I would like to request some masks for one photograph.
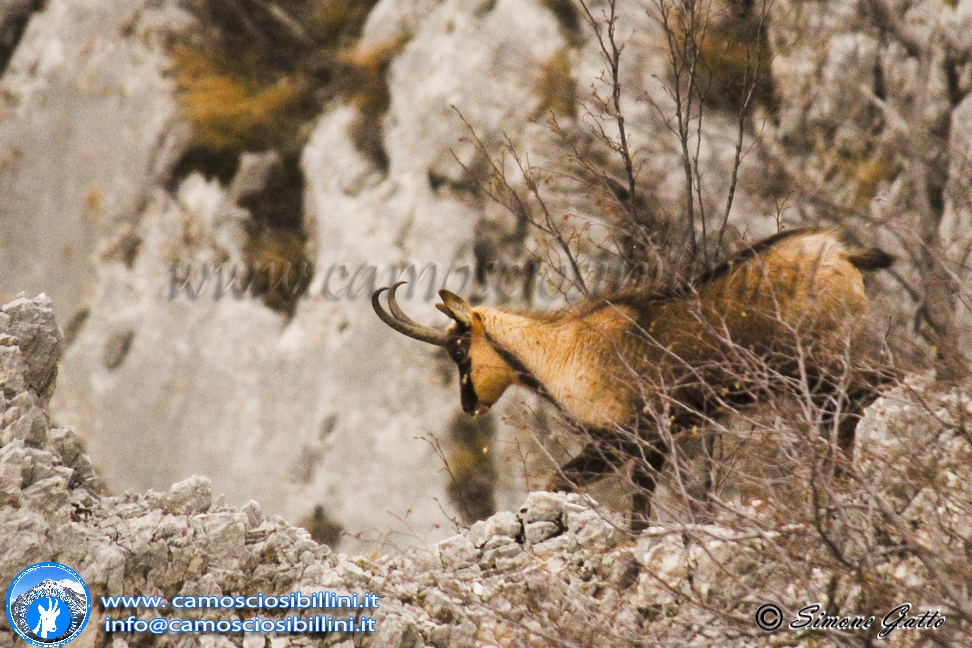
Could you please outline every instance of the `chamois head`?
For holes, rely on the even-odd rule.
[[[438,346],[444,347],[459,369],[461,405],[465,413],[476,416],[485,413],[502,395],[509,386],[517,382],[517,374],[500,355],[489,341],[485,327],[483,315],[456,294],[443,289],[438,292],[443,302],[435,304],[437,308],[454,321],[444,332],[420,325],[407,316],[398,305],[395,296],[396,291],[404,282],[397,282],[393,286],[379,289],[372,296],[373,307],[379,318],[395,330],[409,337]],[[380,305],[380,294],[389,289],[388,303],[391,314]]]

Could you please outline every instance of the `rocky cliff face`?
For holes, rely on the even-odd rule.
[[[153,186],[172,162],[173,130],[176,123],[170,83],[163,78],[164,58],[157,46],[163,31],[180,29],[180,14],[174,3],[138,2],[53,2],[12,4],[42,8],[32,15],[3,74],[3,96],[0,102],[0,186],[5,187],[0,234],[4,243],[2,296],[9,300],[17,291],[50,292],[61,320],[66,322],[91,296],[96,276],[92,257],[101,239],[113,235],[123,223],[136,222]]]
[[[197,472],[206,474],[237,505],[252,498],[295,521],[319,507],[347,531],[426,533],[447,523],[441,508],[450,509],[449,478],[434,445],[450,446],[458,404],[454,372],[433,350],[390,333],[374,316],[366,299],[371,285],[391,282],[382,275],[368,279],[367,265],[435,264],[439,280],[452,267],[456,289],[488,259],[521,261],[538,247],[500,208],[469,189],[469,172],[482,173],[485,152],[499,155],[505,138],[524,143],[538,162],[562,155],[551,132],[530,119],[543,116],[555,99],[575,108],[577,87],[585,88],[601,71],[596,44],[581,38],[541,2],[420,2],[378,2],[362,29],[359,52],[405,42],[387,70],[388,109],[380,116],[384,160],[362,152],[355,138],[362,116],[354,106],[328,106],[316,121],[299,158],[304,182],[304,216],[314,280],[289,317],[267,308],[260,299],[220,297],[219,278],[193,277],[198,299],[182,288],[180,270],[246,262],[248,212],[238,206],[248,177],[242,170],[233,186],[175,173],[176,162],[192,145],[191,134],[175,109],[166,43],[192,32],[194,23],[189,11],[171,2],[99,4],[96,10],[68,1],[52,1],[34,15],[5,76],[7,118],[0,122],[0,137],[16,155],[0,171],[10,188],[3,225],[5,287],[50,291],[71,338],[54,411],[58,419],[82,431],[109,487],[159,488]],[[518,457],[533,445],[497,419],[489,499],[511,506],[524,495]],[[639,11],[625,17],[637,28],[627,80],[634,89],[653,82],[647,73],[662,62],[648,38],[658,29]],[[677,167],[658,159],[659,185],[677,193]],[[662,136],[663,122],[632,119],[646,139]],[[436,322],[428,300],[414,301],[410,311],[423,322]],[[634,116],[652,113],[632,94],[627,100]],[[143,455],[154,460],[136,467]]]
[[[252,500],[293,522],[312,516],[349,532],[344,541],[360,547],[381,537],[396,545],[442,538],[453,517],[467,514],[450,473],[456,465],[476,464],[482,470],[460,482],[482,482],[475,517],[518,504],[526,494],[524,475],[547,461],[535,438],[545,438],[542,406],[512,396],[483,428],[468,431],[459,411],[454,369],[438,351],[392,333],[375,318],[367,298],[373,286],[391,283],[391,266],[436,264],[438,283],[450,267],[454,290],[495,262],[514,264],[549,255],[542,236],[485,196],[491,172],[503,171],[514,188],[529,184],[505,145],[510,140],[532,166],[557,169],[572,141],[612,178],[624,177],[621,164],[596,132],[614,127],[591,93],[609,97],[598,40],[572,4],[547,0],[384,0],[370,4],[352,49],[334,57],[355,73],[297,129],[293,151],[248,150],[226,171],[189,163],[199,147],[199,113],[218,109],[185,102],[186,56],[173,46],[213,36],[204,20],[205,0],[50,1],[14,4],[0,12],[0,49],[17,34],[0,92],[0,296],[47,290],[66,329],[67,347],[51,412],[58,423],[78,429],[109,491],[162,489],[193,474],[205,474],[233,506]],[[880,111],[907,104],[922,76],[897,46],[884,46],[853,21],[854,5],[776,2],[758,42],[773,49],[772,87],[754,110],[757,125],[739,140],[743,159],[736,185],[728,172],[736,153],[736,116],[708,103],[692,157],[705,180],[693,190],[696,207],[718,225],[730,186],[736,187],[729,229],[753,239],[776,230],[777,221],[839,222],[907,258],[908,210],[887,207],[908,197],[891,152],[902,148],[895,139],[869,144]],[[685,198],[681,143],[671,134],[678,105],[671,91],[670,42],[643,5],[624,2],[618,12],[625,43],[621,101],[629,136],[638,145],[638,171],[662,221],[682,212]],[[299,299],[280,309],[258,295],[235,296],[229,270],[252,266],[262,213],[288,201],[299,204],[297,244],[307,285]],[[956,251],[969,213],[960,190],[965,172],[969,76],[956,53],[956,77],[936,78],[927,96],[957,101],[946,139],[952,152],[941,236]],[[548,202],[590,242],[585,252],[595,258],[612,213],[602,200],[567,190],[584,169],[547,175]],[[498,279],[479,276],[467,289],[490,300],[528,305],[523,289],[497,290]],[[881,280],[886,296],[879,306],[907,328],[911,303],[890,280]],[[423,324],[443,323],[426,295],[428,273],[405,308]],[[942,19],[944,33],[961,34],[970,9],[964,0]],[[927,2],[907,12],[908,29],[933,29]],[[847,87],[876,89],[875,100],[842,101]],[[753,20],[719,10],[723,34]],[[566,139],[544,124],[549,113],[557,115]],[[912,293],[921,273],[901,271]],[[279,190],[273,173],[282,164],[288,179]],[[898,229],[877,232],[867,216]],[[273,88],[284,95],[292,89],[287,78]],[[377,78],[375,96],[361,94]]]
[[[460,2],[425,8],[383,7],[365,30],[362,49],[387,32],[423,22],[389,72],[390,105],[384,124],[388,168],[383,170],[356,148],[349,133],[357,116],[352,107],[330,109],[318,119],[300,160],[306,183],[306,217],[314,250],[315,279],[289,319],[254,299],[218,298],[217,280],[208,282],[195,300],[172,283],[173,262],[213,267],[221,260],[243,261],[245,214],[218,183],[190,174],[172,195],[149,187],[135,224],[125,231],[140,241],[137,256],[128,263],[116,256],[100,262],[85,325],[66,355],[56,410],[59,419],[89,431],[90,449],[111,488],[158,488],[196,472],[207,474],[232,503],[258,498],[265,507],[296,520],[323,504],[329,516],[350,532],[417,531],[422,534],[445,523],[439,502],[449,502],[443,466],[427,437],[448,438],[449,423],[458,409],[456,380],[434,350],[391,334],[373,315],[368,298],[376,280],[366,274],[371,263],[381,268],[380,286],[386,270],[396,263],[437,264],[439,271],[473,263],[471,238],[481,209],[458,193],[433,189],[429,177],[455,177],[461,173],[450,153],[465,128],[450,103],[461,106],[470,122],[498,132],[500,114],[521,123],[535,104],[530,78],[484,74],[491,67],[514,69],[524,61],[548,57],[560,42],[555,19],[539,7],[500,6],[480,16]],[[507,504],[523,495],[514,470],[502,472],[495,496]],[[428,301],[414,302],[415,317],[428,320],[433,312]],[[434,48],[465,50],[463,56],[430,56]],[[131,462],[145,452],[155,460],[136,469]]]

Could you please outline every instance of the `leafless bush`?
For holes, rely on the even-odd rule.
[[[655,192],[643,174],[651,149],[625,119],[623,0],[576,1],[605,66],[581,117],[574,122],[551,115],[549,125],[562,147],[557,169],[535,167],[512,140],[496,155],[472,133],[491,176],[478,187],[547,243],[537,261],[570,260],[581,296],[596,292],[581,272],[586,259],[606,255],[616,257],[620,275],[640,266],[649,288],[683,289],[726,256],[738,237],[731,224],[747,154],[773,167],[763,198],[780,227],[798,224],[839,225],[852,240],[885,246],[899,257],[889,279],[877,280],[879,314],[867,323],[866,368],[851,346],[824,361],[825,375],[808,375],[799,339],[788,349],[795,371],[788,371],[741,346],[726,352],[712,395],[719,407],[693,410],[693,426],[679,425],[672,411],[687,407],[674,390],[656,401],[641,429],[618,429],[606,455],[628,454],[613,467],[636,501],[646,484],[630,478],[639,467],[652,474],[659,446],[670,451],[653,502],[653,525],[638,541],[648,567],[625,591],[644,599],[639,619],[617,619],[613,607],[584,611],[592,628],[613,628],[622,645],[758,645],[767,638],[752,619],[761,602],[778,603],[790,622],[814,603],[813,621],[786,634],[788,645],[965,645],[972,636],[968,587],[972,554],[972,435],[967,356],[970,340],[969,256],[972,251],[967,150],[972,137],[960,118],[970,110],[972,51],[949,8],[868,0],[854,6],[840,28],[874,43],[874,79],[869,87],[848,76],[830,85],[847,93],[838,98],[811,87],[806,103],[844,101],[852,106],[823,116],[807,108],[802,131],[786,125],[793,112],[773,90],[782,82],[770,78],[771,46],[787,45],[787,30],[771,24],[809,11],[835,34],[841,8],[822,3],[653,1],[635,9],[648,12],[668,41],[669,71],[660,76],[666,97],[642,96],[669,130],[685,177],[680,199],[672,203]],[[708,169],[700,150],[712,136],[712,114],[736,125],[730,168]],[[858,423],[859,375],[888,392],[871,407],[852,446],[847,433]],[[907,618],[934,611],[946,621],[906,630],[905,616],[891,633],[879,634],[907,604]],[[818,621],[820,616],[876,618],[868,628],[838,630]],[[543,619],[544,632],[532,635],[564,645],[602,645],[591,637],[558,636]],[[676,578],[663,563],[653,574],[649,557],[669,551],[685,559]],[[725,179],[722,209],[713,210],[703,187],[714,175]],[[760,406],[744,408],[714,389],[729,384],[746,391]],[[574,443],[539,443],[551,464],[560,464]],[[566,206],[549,187],[581,193]],[[886,386],[894,364],[904,380],[893,389]],[[575,428],[584,442],[603,443],[603,437]],[[535,619],[528,614],[521,622],[527,635]]]

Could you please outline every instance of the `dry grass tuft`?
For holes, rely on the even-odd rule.
[[[450,425],[450,435],[445,458],[450,477],[447,489],[450,499],[467,524],[484,519],[496,512],[494,493],[497,476],[492,450],[495,428],[491,417],[472,418],[458,412]]]
[[[578,47],[583,44],[582,23],[581,14],[574,0],[541,0],[541,5],[556,16],[561,33],[567,42],[573,47]]]
[[[538,112],[542,114],[552,114],[558,117],[576,117],[577,111],[577,81],[572,75],[569,49],[565,48],[553,55],[541,69],[536,88],[540,101]]]
[[[176,79],[180,102],[193,127],[192,146],[218,154],[236,156],[245,151],[258,151],[273,148],[291,149],[302,124],[312,117],[318,107],[308,91],[308,80],[297,74],[281,75],[269,82],[263,82],[227,60],[227,53],[214,48],[193,48],[182,46],[173,52],[178,73]]]
[[[173,45],[172,54],[179,101],[193,129],[193,157],[198,160],[210,159],[214,168],[233,170],[236,156],[246,151],[278,150],[284,158],[293,157],[303,145],[311,122],[328,102],[343,98],[372,113],[386,109],[389,102],[383,76],[392,57],[402,49],[399,42],[365,57],[357,51],[357,42],[365,20],[377,0],[281,0],[275,3],[247,0],[229,3],[218,0],[201,0],[196,9],[203,31],[197,41]],[[360,88],[352,94],[348,88]]]

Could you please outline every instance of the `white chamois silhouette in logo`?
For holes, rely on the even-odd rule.
[[[59,602],[47,596],[49,606],[46,610],[42,604],[38,605],[38,611],[40,618],[37,624],[31,631],[43,639],[48,639],[48,634],[56,631],[56,620],[61,611]]]

